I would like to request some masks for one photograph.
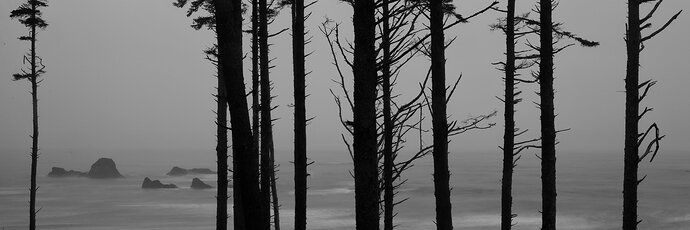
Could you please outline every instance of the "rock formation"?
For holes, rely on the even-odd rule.
[[[92,165],[88,173],[88,177],[93,178],[101,179],[110,178],[121,178],[123,177],[119,172],[116,167],[115,163],[112,159],[108,158],[100,158]]]
[[[165,175],[172,176],[183,176],[189,174],[215,174],[215,172],[207,168],[200,168],[186,169],[179,167],[175,166]]]
[[[73,170],[70,170],[68,171],[63,168],[59,167],[52,167],[52,169],[50,173],[47,175],[50,177],[83,177],[88,176],[87,173]]]
[[[213,187],[205,183],[198,178],[193,178],[191,186],[191,188],[196,189],[209,189]]]
[[[145,189],[153,189],[172,188],[178,188],[176,185],[172,184],[164,184],[162,183],[158,180],[153,180],[153,182],[150,178],[146,177],[143,182],[142,184],[142,188]]]

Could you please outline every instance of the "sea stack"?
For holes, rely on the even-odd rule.
[[[176,185],[172,184],[164,184],[162,183],[158,180],[151,180],[150,178],[146,177],[143,182],[142,184],[142,188],[145,189],[153,189],[172,188],[178,188]]]
[[[108,158],[100,158],[92,165],[88,173],[88,177],[93,178],[99,179],[120,178],[124,177],[119,173],[116,167],[115,163],[112,159]]]
[[[213,188],[213,187],[205,183],[198,178],[193,178],[191,186],[192,189],[208,189]]]

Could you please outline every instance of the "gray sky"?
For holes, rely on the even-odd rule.
[[[47,73],[40,88],[41,146],[44,153],[64,149],[104,149],[115,152],[125,149],[179,150],[183,149],[208,151],[211,158],[215,135],[212,95],[215,83],[212,66],[202,59],[202,49],[213,43],[210,31],[195,31],[189,27],[190,20],[167,0],[52,0],[43,17],[51,24],[47,30],[39,34],[38,51],[45,61]],[[556,93],[557,127],[573,129],[559,136],[563,152],[622,151],[623,135],[625,52],[624,36],[626,5],[623,0],[563,0],[555,14],[572,31],[603,43],[599,48],[572,47],[556,58]],[[662,144],[663,150],[690,150],[690,66],[690,29],[690,16],[684,14],[666,32],[647,44],[642,60],[642,78],[652,76],[659,82],[645,104],[656,107],[649,117],[656,119],[667,137]],[[501,74],[489,63],[503,59],[504,39],[502,33],[489,31],[488,26],[502,15],[489,13],[447,32],[447,37],[460,36],[447,51],[448,78],[465,75],[448,111],[455,120],[495,110],[501,112],[502,104],[493,97],[502,94]],[[324,38],[316,28],[326,15],[350,28],[351,7],[333,0],[321,0],[311,10],[315,12],[307,24],[315,40],[308,48],[317,51],[308,60],[307,68],[314,71],[309,79],[307,113],[317,117],[308,128],[308,146],[314,156],[345,149],[339,136],[343,130],[337,120],[336,107],[328,91],[337,87],[330,81],[336,77]],[[19,0],[2,0],[0,4],[0,106],[0,149],[28,150],[31,119],[30,95],[27,81],[12,82],[9,77],[21,66],[21,56],[29,45],[14,39],[26,32],[17,22],[9,20],[9,11],[18,5]],[[275,127],[277,150],[292,150],[292,109],[286,105],[292,103],[292,82],[290,33],[286,33],[272,40],[272,56],[277,58],[271,77],[275,81],[278,97],[273,103],[279,106],[273,116],[280,118]],[[454,137],[451,152],[496,152],[502,136],[502,118],[498,116],[496,128]],[[519,105],[518,126],[531,129],[530,135],[537,136],[539,112],[531,102],[537,100],[533,87],[525,87],[525,102]],[[401,77],[399,92],[411,92],[430,63],[424,58],[418,58]],[[680,9],[690,9],[690,1],[673,0],[665,2],[654,22],[657,26]],[[465,0],[457,3],[461,12],[468,13],[487,4],[482,0]],[[289,26],[289,9],[285,9],[274,30]],[[520,1],[522,10],[527,11],[536,1]],[[344,35],[351,38],[351,29],[344,29]],[[415,137],[409,143],[416,147]]]

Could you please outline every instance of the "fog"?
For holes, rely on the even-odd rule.
[[[40,139],[42,158],[49,162],[67,162],[63,156],[91,162],[101,156],[149,162],[165,158],[167,162],[185,162],[210,165],[214,160],[215,137],[213,96],[215,84],[213,66],[203,59],[202,50],[213,43],[211,31],[193,31],[184,10],[173,7],[170,0],[110,0],[53,0],[44,11],[44,17],[51,25],[39,35],[38,51],[45,61],[47,73],[39,89]],[[556,57],[556,93],[557,128],[573,128],[568,132],[560,134],[559,154],[586,152],[622,153],[623,139],[625,48],[624,38],[626,5],[624,1],[563,0],[555,14],[571,31],[602,43],[598,48],[571,47]],[[659,81],[644,104],[656,108],[644,122],[656,120],[667,137],[662,143],[662,152],[690,150],[690,121],[690,74],[689,17],[682,14],[678,21],[656,39],[647,43],[642,58],[642,78],[652,77]],[[489,31],[489,25],[502,15],[489,13],[449,30],[446,37],[459,36],[447,52],[448,77],[464,76],[449,109],[450,118],[458,120],[495,110],[502,114],[502,104],[494,97],[502,95],[501,73],[490,64],[503,59],[504,37],[500,32]],[[337,1],[325,0],[317,3],[311,9],[314,13],[307,24],[314,42],[307,47],[316,52],[308,58],[307,69],[314,71],[308,78],[307,113],[315,118],[308,127],[308,154],[315,159],[348,158],[339,134],[345,131],[337,120],[337,108],[328,90],[338,88],[331,80],[337,76],[324,38],[317,28],[326,16],[343,25],[343,35],[351,39],[351,6]],[[0,108],[0,153],[4,159],[24,158],[30,147],[30,97],[26,81],[11,82],[10,76],[18,70],[28,45],[17,40],[26,30],[9,17],[9,11],[18,5],[18,0],[0,1],[0,42]],[[292,82],[290,33],[285,33],[272,39],[271,56],[275,57],[271,78],[275,82],[276,106],[275,143],[279,159],[289,159],[292,148]],[[502,119],[494,118],[495,128],[454,137],[449,149],[456,154],[497,154],[502,135]],[[537,100],[533,87],[523,87],[525,101],[518,106],[517,126],[531,130],[528,135],[537,137],[539,112],[531,101]],[[402,72],[397,92],[413,93],[430,63],[421,56]],[[680,9],[690,9],[690,1],[667,1],[656,17],[655,26]],[[485,6],[486,1],[466,0],[456,3],[461,13],[467,14]],[[276,31],[289,26],[289,8],[285,10],[271,30]],[[520,10],[525,12],[532,8],[533,2],[521,1]],[[416,146],[416,138],[410,138],[410,145]],[[245,72],[247,80],[250,70],[248,65]]]

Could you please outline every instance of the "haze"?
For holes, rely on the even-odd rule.
[[[39,35],[39,53],[45,61],[47,73],[40,88],[41,153],[50,159],[51,153],[80,152],[95,159],[99,153],[116,157],[121,154],[147,159],[166,157],[176,161],[213,162],[215,145],[214,102],[215,83],[213,67],[203,59],[202,50],[214,42],[210,31],[193,31],[184,10],[173,7],[170,0],[80,0],[53,0],[44,11],[44,17],[51,25]],[[556,58],[556,94],[557,127],[573,129],[560,135],[559,154],[586,152],[609,152],[622,154],[624,101],[623,82],[625,67],[625,1],[578,0],[562,1],[555,14],[570,30],[602,43],[598,48],[572,47]],[[678,21],[658,38],[648,43],[642,58],[642,76],[660,81],[645,104],[656,108],[649,118],[657,121],[667,137],[662,144],[662,151],[682,151],[690,149],[690,104],[689,31],[690,17],[682,14]],[[449,110],[453,120],[497,110],[501,113],[502,104],[494,97],[502,94],[501,74],[490,63],[503,59],[504,39],[502,33],[489,31],[489,25],[502,15],[491,13],[448,31],[447,37],[460,37],[447,51],[449,77],[464,76]],[[315,41],[307,47],[316,52],[308,58],[307,69],[313,71],[308,80],[307,114],[315,117],[308,129],[308,153],[312,158],[347,157],[340,135],[344,131],[338,121],[335,104],[328,90],[338,87],[331,81],[336,77],[324,37],[317,28],[326,16],[345,26],[343,34],[351,39],[351,6],[333,0],[321,0],[310,10],[314,12],[307,25]],[[10,76],[18,70],[27,45],[15,38],[25,33],[25,29],[9,18],[9,11],[18,5],[18,0],[0,0],[0,85],[0,149],[4,156],[27,153],[30,145],[30,100],[27,82],[12,82]],[[276,58],[272,72],[276,95],[274,117],[279,118],[274,129],[279,158],[290,158],[292,146],[292,77],[289,32],[272,39],[271,55]],[[495,153],[497,157],[502,134],[501,119],[495,118],[496,128],[455,137],[450,147],[451,152],[460,154]],[[529,135],[538,136],[538,111],[531,102],[536,100],[535,87],[524,87],[525,102],[518,106],[518,126],[532,130]],[[397,92],[415,91],[429,64],[421,57],[404,71]],[[690,1],[668,1],[656,18],[659,24],[678,9],[690,9]],[[461,12],[468,13],[485,6],[485,0],[455,1]],[[273,32],[288,26],[289,8],[272,27]],[[525,12],[532,7],[533,1],[521,1],[521,11]],[[410,145],[417,145],[413,137]]]

